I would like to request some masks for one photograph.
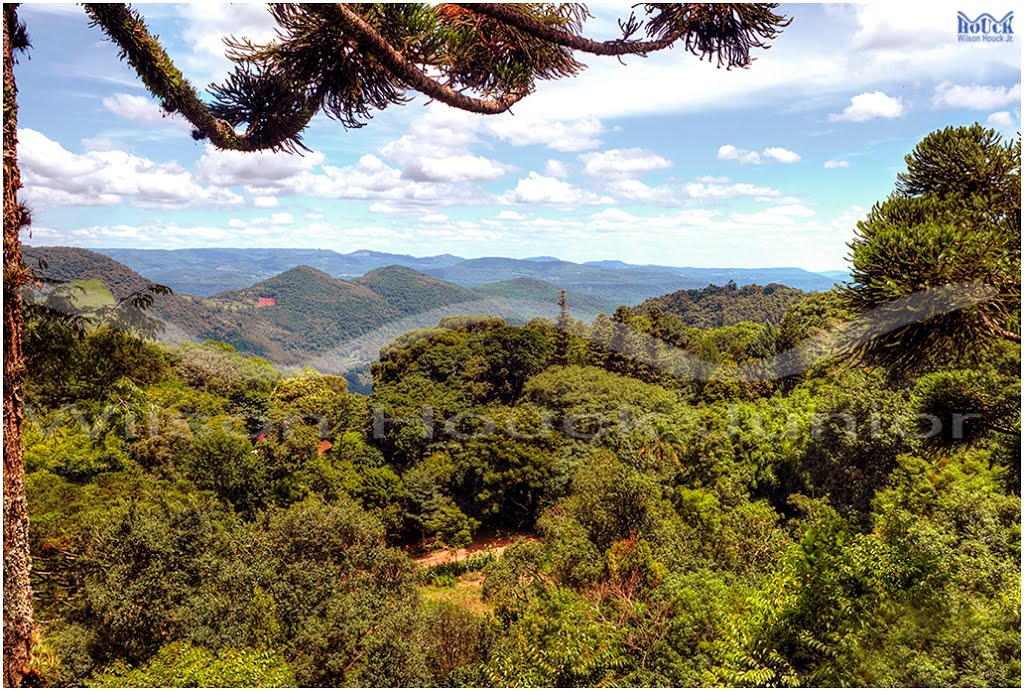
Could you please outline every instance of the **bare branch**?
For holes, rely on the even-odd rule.
[[[993,335],[1003,340],[1017,343],[1021,343],[1021,334],[1007,329],[997,324],[987,316],[983,315],[982,322],[990,331]]]
[[[666,49],[683,40],[688,51],[701,57],[717,56],[719,66],[746,67],[751,63],[750,51],[752,47],[769,49],[768,41],[777,37],[780,30],[791,23],[791,19],[773,12],[777,5],[772,3],[748,3],[652,4],[644,5],[648,12],[654,12],[647,26],[647,33],[653,40],[642,41],[629,39],[641,26],[632,14],[626,22],[620,22],[624,38],[608,41],[596,41],[539,21],[518,11],[515,5],[490,3],[466,4],[458,6],[508,24],[536,37],[570,49],[605,56],[641,55]]]
[[[457,3],[460,7],[513,26],[536,37],[571,49],[603,56],[640,55],[661,50],[669,47],[682,36],[682,31],[673,32],[659,40],[649,41],[631,41],[623,39],[608,41],[597,41],[565,31],[555,26],[545,24],[516,10],[514,6],[495,3]]]

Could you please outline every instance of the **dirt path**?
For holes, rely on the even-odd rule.
[[[431,552],[415,558],[414,561],[423,568],[428,568],[448,563],[457,562],[482,553],[488,553],[498,556],[510,545],[520,540],[531,542],[538,541],[537,537],[527,534],[476,540],[469,547],[453,550],[446,550]]]

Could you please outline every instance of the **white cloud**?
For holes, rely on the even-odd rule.
[[[607,208],[595,213],[591,214],[590,218],[593,220],[614,223],[626,222],[629,223],[636,223],[640,221],[640,217],[618,208]]]
[[[547,161],[545,168],[545,175],[551,177],[563,179],[569,176],[568,167],[561,161],[553,159]]]
[[[507,143],[517,146],[542,145],[554,150],[564,152],[584,151],[596,148],[600,145],[600,137],[606,131],[600,120],[592,116],[562,120],[557,120],[541,117],[530,117],[523,115],[502,115],[486,120],[485,130]]]
[[[717,155],[718,160],[736,160],[742,165],[758,165],[767,160],[772,160],[784,164],[791,164],[801,161],[801,156],[795,152],[781,147],[767,147],[760,154],[756,151],[738,148],[730,144],[721,146],[718,150]]]
[[[92,150],[80,155],[67,151],[59,143],[32,129],[21,129],[19,133],[19,159],[25,178],[27,199],[41,207],[68,206],[101,206],[128,203],[144,207],[175,208],[205,205],[236,206],[243,204],[245,199],[234,192],[214,186],[206,187],[199,185],[190,173],[175,162],[160,163],[118,150]]]
[[[197,177],[202,181],[221,186],[243,185],[271,189],[284,185],[301,173],[308,171],[323,163],[325,159],[324,155],[316,152],[299,155],[280,152],[261,151],[257,152],[244,152],[220,150],[208,144],[205,151],[197,163]]]
[[[189,47],[190,51],[182,61],[186,73],[198,84],[221,80],[232,70],[233,65],[225,56],[224,38],[228,36],[245,37],[256,43],[266,42],[274,38],[276,25],[265,4],[225,3],[204,2],[182,5],[177,8],[179,15],[186,21],[181,36]]]
[[[128,146],[122,142],[116,140],[109,137],[101,136],[95,137],[86,137],[81,140],[82,145],[86,151],[108,151],[128,148]]]
[[[403,171],[403,177],[416,181],[434,182],[487,181],[503,177],[507,168],[499,162],[480,156],[466,154],[434,158],[421,158],[408,162]]]
[[[801,156],[793,151],[780,147],[768,147],[763,152],[763,157],[773,159],[782,164],[791,164],[801,161]]]
[[[757,200],[778,199],[782,196],[777,189],[745,183],[731,183],[728,178],[712,178],[704,177],[688,183],[672,181],[656,186],[650,186],[638,180],[624,180],[614,181],[606,186],[606,191],[621,201],[642,203],[669,207],[711,203],[740,198],[751,198]]]
[[[991,85],[965,85],[943,82],[936,87],[932,101],[933,106],[940,107],[959,108],[981,110],[989,110],[1015,104],[1019,105],[1021,98],[1021,92],[1019,83],[1011,87]]]
[[[390,203],[386,202],[372,202],[368,208],[371,213],[378,214],[384,214],[389,215],[402,213],[406,211],[405,209],[401,209]]]
[[[686,185],[686,191],[689,198],[695,201],[721,200],[742,197],[752,197],[756,199],[767,199],[779,197],[780,193],[777,189],[745,183],[724,184],[695,182]]]
[[[434,102],[425,108],[422,115],[417,115],[408,126],[408,134],[415,138],[418,142],[434,151],[464,151],[479,140],[478,133],[481,127],[481,116],[463,111],[440,103]]]
[[[344,198],[387,199],[397,197],[402,186],[401,171],[388,166],[379,158],[371,154],[366,154],[361,157],[355,166],[339,167],[328,165],[323,166],[322,173],[307,173],[298,177],[295,181],[295,192],[329,198]],[[390,191],[396,194],[389,195]]]
[[[850,168],[850,163],[846,160],[827,160],[824,164],[824,169],[833,169]]]
[[[274,208],[279,206],[279,202],[276,196],[270,195],[257,195],[252,198],[252,205],[257,208]]]
[[[491,203],[491,195],[478,188],[463,182],[453,183],[441,183],[412,180],[404,176],[402,170],[389,166],[377,156],[366,154],[353,166],[340,167],[323,165],[320,172],[305,172],[286,182],[289,192],[324,198],[370,200],[389,203],[388,208],[433,206],[480,205]],[[377,207],[375,212],[384,213],[383,207]]]
[[[850,103],[842,112],[829,114],[828,119],[833,122],[843,121],[856,122],[863,122],[873,119],[881,118],[890,119],[899,117],[904,114],[904,107],[902,102],[899,98],[891,97],[880,91],[861,93],[851,98]]]
[[[608,179],[624,179],[641,177],[652,171],[671,167],[671,162],[661,156],[641,148],[627,148],[623,149],[611,149],[607,151],[585,154],[580,157],[584,164],[584,172],[590,176]]]
[[[1000,127],[1009,128],[1015,126],[1015,121],[1012,115],[1007,111],[998,111],[990,114],[987,119],[987,123]]]
[[[490,181],[502,177],[509,168],[498,161],[471,153],[469,148],[478,138],[475,132],[477,126],[470,115],[451,108],[433,104],[423,116],[414,120],[407,133],[383,146],[380,151],[383,158],[403,167],[403,177],[413,181],[426,182]]]
[[[172,127],[184,129],[191,129],[191,125],[183,118],[175,114],[168,115],[154,100],[146,97],[121,93],[102,98],[102,105],[108,111],[122,118],[147,125],[156,125],[164,127]]]
[[[249,219],[243,219],[233,218],[228,221],[228,225],[233,228],[246,228],[264,226],[278,226],[291,225],[295,222],[292,213],[283,212],[278,213],[274,213],[267,217],[257,217]]]
[[[653,187],[638,180],[627,179],[612,182],[605,188],[608,193],[619,199],[627,201],[665,204],[669,205],[682,203],[684,195],[679,187],[664,185]]]
[[[152,222],[133,225],[123,224],[104,226],[96,225],[73,228],[56,229],[43,226],[33,227],[33,238],[37,243],[60,244],[84,247],[138,247],[142,246],[167,248],[208,247],[237,247],[240,232],[244,232],[246,238],[260,246],[271,247],[320,246],[318,240],[339,230],[324,224],[311,224],[306,227],[285,229],[268,223],[261,225],[266,219],[255,219],[248,221],[232,220],[222,225],[210,224],[186,225],[170,222]]]
[[[791,226],[798,223],[798,219],[811,217],[815,215],[814,211],[801,204],[782,204],[751,213],[742,213],[736,212],[731,214],[732,220],[742,225],[749,226]]]
[[[895,4],[866,4],[852,7],[859,27],[852,39],[852,46],[858,50],[893,51],[906,51],[910,49],[928,49],[955,39],[954,32],[956,24],[955,10],[947,13],[938,7],[924,13],[919,6]]]
[[[749,164],[761,164],[760,156],[756,151],[740,149],[730,144],[725,144],[718,149],[717,156],[718,160],[735,160],[744,165]]]
[[[539,174],[531,171],[527,177],[519,180],[515,189],[508,192],[503,196],[503,202],[519,204],[534,204],[564,206],[575,206],[583,204],[607,203],[612,201],[581,189],[567,182]]]

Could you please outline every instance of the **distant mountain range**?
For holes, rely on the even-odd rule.
[[[178,289],[173,295],[156,297],[150,313],[164,323],[163,339],[169,341],[212,339],[229,343],[239,350],[264,357],[280,366],[312,364],[323,370],[343,372],[376,359],[379,349],[409,330],[435,326],[445,315],[488,314],[502,317],[511,323],[523,323],[535,317],[557,317],[560,287],[530,278],[485,283],[469,289],[404,266],[394,265],[375,268],[352,280],[340,279],[312,266],[298,265],[237,290],[224,290],[208,296],[187,295]],[[102,281],[116,298],[122,298],[162,279],[146,276],[103,254],[79,247],[24,247],[25,262],[41,276],[61,282]],[[611,303],[569,291],[567,295],[574,316],[587,321],[616,307]]]
[[[198,248],[175,250],[110,249],[95,250],[129,267],[139,273],[178,292],[200,296],[208,296],[219,292],[244,288],[298,266],[309,266],[337,278],[348,279],[361,276],[371,270],[390,265],[401,265],[419,271],[447,266],[464,260],[449,254],[422,258],[362,250],[344,254],[329,250],[305,249],[240,249]]]
[[[829,290],[835,282],[845,280],[843,272],[831,272],[827,275],[788,267],[751,269],[678,267],[654,265],[632,265],[616,260],[576,263],[545,256],[522,259],[495,257],[468,259],[448,254],[424,257],[360,250],[346,254],[328,250],[290,249],[239,249],[201,248],[175,250],[104,249],[98,251],[126,265],[138,273],[184,294],[206,296],[229,290],[239,290],[300,265],[309,266],[339,279],[353,279],[383,266],[399,265],[466,288],[520,278],[533,278],[610,304],[635,304],[649,298],[684,289],[692,289],[735,282],[740,285],[776,283],[803,290]]]
[[[444,316],[480,314],[499,316],[511,323],[524,323],[535,317],[556,318],[560,291],[565,289],[572,316],[588,321],[623,304],[637,304],[640,312],[655,310],[676,314],[688,324],[714,326],[743,320],[772,321],[804,294],[798,288],[779,285],[738,287],[728,281],[764,275],[797,277],[818,288],[831,288],[832,280],[798,269],[736,270],[703,270],[578,264],[545,257],[522,259],[487,258],[467,260],[445,255],[418,259],[363,251],[348,255],[316,250],[127,250],[111,251],[154,270],[143,273],[99,252],[69,247],[24,247],[26,262],[41,276],[65,282],[87,280],[104,282],[118,299],[153,283],[169,284],[176,294],[157,297],[150,313],[166,324],[162,338],[170,342],[210,339],[229,343],[240,351],[258,355],[282,367],[310,365],[324,371],[348,374],[362,372],[376,359],[380,349],[410,330],[435,326]],[[283,269],[277,274],[207,295],[188,295],[182,285],[220,286],[267,272],[267,265]],[[700,290],[679,287],[713,274],[727,286]],[[369,266],[362,274],[343,279],[320,267],[336,272]],[[421,266],[420,270],[404,264],[373,266],[377,262],[396,259]],[[286,266],[289,260],[312,260],[320,266],[305,264]]]

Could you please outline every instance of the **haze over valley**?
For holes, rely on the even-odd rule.
[[[155,296],[151,314],[162,322],[158,337],[168,342],[213,340],[227,343],[244,353],[260,356],[281,367],[313,366],[322,371],[347,375],[356,390],[368,388],[367,369],[385,346],[405,332],[436,326],[443,318],[468,314],[497,316],[512,324],[524,324],[537,317],[556,319],[563,289],[572,316],[586,323],[623,305],[633,305],[668,294],[700,294],[701,289],[740,295],[737,286],[768,286],[792,296],[831,288],[838,279],[794,268],[762,269],[709,269],[633,266],[618,261],[577,264],[548,257],[529,259],[485,258],[467,260],[450,255],[421,258],[362,250],[343,255],[334,251],[289,249],[89,250],[79,248],[26,246],[25,257],[45,278],[90,289],[89,299],[72,294],[73,300],[90,305],[109,289],[111,300],[122,299],[153,284],[167,285],[174,294]],[[721,305],[715,304],[716,318],[699,320],[701,326],[725,326],[742,320],[721,315]],[[757,321],[766,315],[748,315]]]

